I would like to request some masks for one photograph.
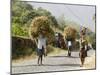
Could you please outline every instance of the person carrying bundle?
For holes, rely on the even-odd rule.
[[[86,55],[85,46],[85,41],[86,40],[82,39],[80,41],[80,50],[79,55],[81,62],[81,66],[80,64],[81,68],[84,64]]]
[[[38,38],[37,46],[38,46],[37,52],[38,56],[38,64],[41,65],[42,65],[42,64],[43,55],[46,55],[46,37],[41,33]]]
[[[43,55],[46,56],[47,54],[47,43],[50,44],[52,44],[54,41],[54,32],[51,27],[50,28],[51,23],[50,19],[46,16],[40,16],[36,17],[33,19],[29,29],[29,35],[32,41],[35,42],[37,48],[36,52],[37,50],[38,60],[37,62],[40,66],[42,64],[43,56]],[[47,40],[48,38],[48,42]]]
[[[87,43],[86,45],[87,42],[85,38],[86,36],[86,28],[83,28],[82,32],[81,30],[81,34],[80,37],[81,35],[80,42],[80,49],[79,56],[81,61],[81,65],[80,66],[82,67],[84,65],[85,59],[87,55]]]
[[[68,56],[71,56],[72,44],[72,42],[70,41],[68,41]]]

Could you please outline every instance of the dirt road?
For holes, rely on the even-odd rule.
[[[43,65],[39,66],[37,64],[37,58],[35,59],[30,60],[26,61],[23,61],[19,63],[12,63],[12,74],[27,73],[31,73],[44,72],[59,71],[65,71],[74,70],[89,69],[95,69],[95,65],[93,68],[80,67],[80,60],[78,54],[79,56],[79,52],[78,51],[72,52],[72,56],[70,57],[67,56],[67,51],[66,53],[65,51],[57,55],[49,55],[43,59]],[[93,61],[94,61],[96,60],[92,59],[92,56],[95,55],[95,50],[89,50],[88,53],[88,57],[86,58],[86,62],[84,63],[88,64],[86,63],[92,60]]]

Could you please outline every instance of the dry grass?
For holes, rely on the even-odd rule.
[[[67,51],[60,48],[54,48],[54,51],[51,52],[47,55],[55,55],[55,56],[60,54],[67,53]]]
[[[12,62],[15,63],[21,62],[25,60],[29,60],[34,59],[37,57],[35,52],[34,52],[29,56],[25,56],[17,59],[13,59]]]
[[[96,67],[95,62],[96,64],[95,58],[96,60],[95,55],[95,53],[92,57],[85,59],[89,61],[86,61],[84,67],[87,69],[95,69]]]

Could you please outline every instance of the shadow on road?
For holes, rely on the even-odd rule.
[[[53,58],[59,57],[57,58],[61,57],[65,57],[74,58],[80,58],[77,56],[78,57],[74,56],[47,56],[50,57],[55,57]]]
[[[35,64],[31,65],[27,65],[19,66],[11,66],[14,67],[23,67],[34,66],[34,67],[36,66],[40,67],[38,66],[68,66],[77,67],[81,65],[79,64],[53,64],[55,65],[49,64],[43,64],[41,65]]]

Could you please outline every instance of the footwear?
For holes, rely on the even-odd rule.
[[[41,65],[43,65],[42,63]]]
[[[39,65],[44,65],[42,63]]]
[[[83,67],[83,65],[80,65],[80,67]]]

